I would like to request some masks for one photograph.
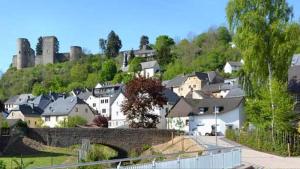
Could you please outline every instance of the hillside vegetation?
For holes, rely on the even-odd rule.
[[[37,96],[42,93],[55,92],[64,93],[76,88],[93,88],[99,82],[111,81],[114,83],[126,82],[132,78],[127,74],[121,73],[119,69],[122,63],[123,57],[121,56],[114,57],[96,54],[89,54],[83,56],[80,60],[76,61],[44,65],[40,65],[35,67],[18,70],[15,68],[10,68],[3,75],[0,81],[0,100],[5,100],[11,96],[23,93],[32,93]],[[157,50],[156,58],[163,69],[162,80],[171,79],[177,75],[194,71],[207,71],[216,70],[221,72],[226,61],[232,60],[236,61],[240,60],[241,56],[239,52],[236,48],[232,48],[230,44],[232,38],[226,27],[221,27],[217,28],[212,28],[205,32],[193,38],[180,40],[176,44],[173,39],[165,35],[157,37],[155,44],[148,44]]]

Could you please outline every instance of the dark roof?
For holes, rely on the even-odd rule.
[[[241,62],[235,61],[228,61],[228,63],[232,66],[241,67],[243,64]]]
[[[168,81],[166,85],[167,88],[175,87],[179,87],[180,86],[185,82],[188,77],[186,76],[179,76],[175,77],[175,78]]]
[[[172,91],[171,89],[165,88],[163,91],[163,96],[168,100],[166,101],[170,103],[168,104],[174,105],[180,98],[177,94]]]
[[[289,68],[288,73],[288,90],[293,93],[300,93],[300,65],[296,65],[298,66],[293,66]]]
[[[8,116],[9,114],[9,113],[5,111],[1,112],[1,115],[5,120]],[[0,118],[1,120],[1,117]]]
[[[214,113],[214,108],[215,106],[220,107],[220,109],[219,113],[225,113],[230,111],[236,108],[241,104],[244,99],[244,97],[224,98],[216,98],[202,99],[198,99],[184,98],[182,97],[170,111],[170,112],[167,117],[186,117],[190,115],[203,115],[199,113],[201,108],[202,109],[204,110],[204,114],[210,114]]]
[[[25,117],[34,117],[39,116],[43,113],[42,112],[35,108],[29,105],[25,104],[22,105],[21,106],[20,104],[19,109]],[[12,110],[12,112],[14,111],[16,110]]]

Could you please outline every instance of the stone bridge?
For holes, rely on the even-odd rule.
[[[65,147],[77,144],[81,144],[83,139],[89,139],[92,144],[101,144],[109,146],[115,149],[124,155],[133,150],[140,150],[145,144],[150,145],[154,145],[166,142],[172,140],[172,135],[176,132],[173,130],[149,129],[123,129],[93,128],[32,128],[28,129],[27,136],[32,139],[42,143],[50,146]]]

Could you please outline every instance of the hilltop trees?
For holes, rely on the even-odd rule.
[[[38,40],[38,42],[36,46],[36,55],[42,55],[43,41],[42,37],[39,37]]]
[[[117,72],[117,67],[114,61],[112,60],[108,60],[103,63],[102,68],[100,75],[100,81],[103,82],[109,81],[113,80],[114,77]]]
[[[119,53],[119,51],[122,47],[122,43],[118,35],[113,31],[111,31],[108,35],[107,40],[102,38],[99,39],[99,46],[102,52],[103,53],[109,58],[115,58]]]
[[[140,41],[139,49],[142,49],[144,45],[145,46],[146,46],[148,50],[149,48],[149,37],[148,36],[142,35]]]
[[[155,128],[158,122],[158,116],[150,113],[155,107],[162,107],[166,102],[166,98],[163,97],[163,87],[160,81],[155,79],[140,77],[135,78],[126,85],[124,94],[127,99],[122,103],[122,110],[127,116],[129,123],[130,127],[135,128],[143,127],[144,128]]]
[[[176,44],[175,43],[173,39],[166,35],[162,35],[156,38],[155,48],[157,52],[157,56],[156,57],[160,65],[166,65],[171,62],[172,62],[173,59],[171,51],[172,46]]]

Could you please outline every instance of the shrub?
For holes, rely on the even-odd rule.
[[[0,169],[6,169],[6,166],[4,162],[0,160]]]
[[[85,125],[87,123],[86,119],[82,118],[84,117],[78,116],[72,116],[70,117],[69,117],[66,119],[62,121],[59,121],[59,123],[58,127],[66,128],[70,128],[75,127],[78,125]]]

